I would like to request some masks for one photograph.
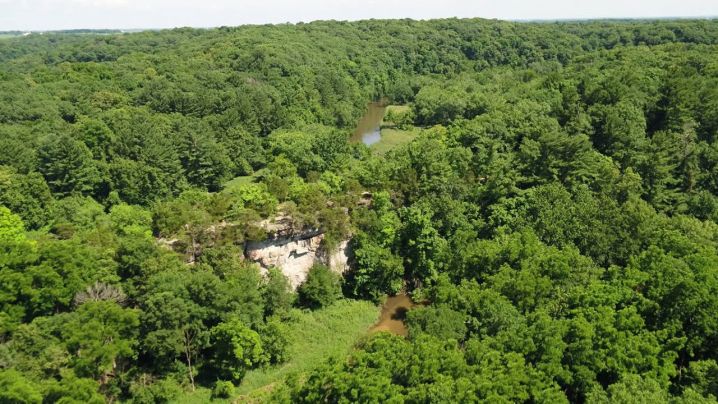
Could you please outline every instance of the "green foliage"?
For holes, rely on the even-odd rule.
[[[288,311],[294,301],[294,296],[287,278],[280,269],[274,268],[270,268],[267,273],[262,292],[262,296],[264,300],[265,315],[269,316],[275,314],[280,315]]]
[[[109,216],[113,230],[118,234],[123,235],[129,235],[133,234],[150,236],[151,232],[152,217],[150,212],[140,207],[122,204],[114,206],[110,209]]]
[[[38,167],[53,192],[61,196],[65,196],[75,193],[87,194],[92,192],[100,180],[99,173],[92,159],[92,154],[84,144],[67,136],[50,136],[38,150],[39,163]]]
[[[220,190],[222,185],[228,177],[232,169],[232,164],[225,148],[212,139],[199,134],[206,132],[199,129],[191,128],[186,135],[185,144],[185,149],[182,155],[183,165],[185,169],[185,174],[189,183],[195,186],[202,187],[212,191],[216,191]],[[187,129],[186,125],[182,129]]]
[[[381,295],[388,294],[392,295],[398,293],[403,286],[404,270],[401,258],[394,255],[390,249],[376,244],[367,234],[358,234],[353,239],[353,251],[356,268],[351,275],[350,282],[353,294],[360,295],[377,300]]]
[[[94,379],[98,379],[114,371],[118,361],[131,358],[135,355],[136,337],[139,324],[139,317],[136,310],[122,308],[113,302],[98,301],[84,303],[66,319],[62,335],[63,341],[74,358],[70,365],[75,369],[76,374]]]
[[[686,385],[695,391],[706,397],[711,396],[718,397],[718,366],[715,360],[697,361],[691,362],[686,377],[687,381]]]
[[[212,354],[209,363],[218,378],[236,382],[240,382],[248,369],[261,365],[266,359],[260,335],[243,324],[240,320],[234,319],[219,324],[210,331],[210,345]]]
[[[263,214],[268,215],[273,213],[278,203],[277,199],[269,192],[266,185],[262,183],[251,183],[247,184],[244,184],[231,190],[231,195],[237,199],[237,205],[231,209],[242,209],[242,208],[255,210]]]
[[[45,400],[52,402],[69,402],[71,403],[78,402],[94,404],[100,404],[105,401],[104,397],[97,391],[98,387],[98,383],[93,380],[85,378],[78,378],[71,374],[67,374],[60,382],[51,382],[45,394]]]
[[[415,101],[415,112],[418,123],[426,125],[452,121],[463,116],[466,109],[466,97],[462,94],[454,94],[442,88],[432,86],[428,86],[422,88],[416,96]]]
[[[446,307],[429,307],[413,309],[407,314],[407,321],[410,331],[410,335],[415,335],[428,334],[443,340],[452,339],[458,341],[464,340],[467,330],[464,316],[460,313]]]
[[[214,386],[212,390],[212,397],[215,398],[225,399],[230,398],[234,395],[234,386],[232,382],[226,381],[217,381]]]
[[[42,395],[33,383],[25,378],[21,373],[14,370],[4,370],[0,372],[0,402],[11,404],[33,404],[42,402]]]
[[[665,403],[669,402],[668,395],[655,380],[641,378],[640,376],[630,375],[620,381],[609,386],[608,391],[604,392],[600,387],[590,393],[586,400],[591,402],[602,403]]]
[[[97,223],[97,219],[103,215],[104,211],[103,207],[92,198],[76,195],[58,200],[52,205],[53,231],[63,238],[69,238],[76,232],[89,230],[95,227]]]
[[[562,22],[546,24],[457,19],[337,22],[116,33],[48,33],[0,40],[0,402],[206,402],[216,381],[239,381],[240,400],[383,402],[715,402],[718,341],[718,224],[718,25],[715,20]],[[301,239],[310,233],[324,233],[317,261],[332,260],[334,248],[351,238],[346,251],[351,269],[344,278],[316,265],[297,293],[299,303],[316,311],[293,309],[294,295],[280,269],[268,269],[265,278],[245,254],[246,241]],[[341,286],[350,295],[374,300],[403,291],[420,304],[405,315],[410,339],[381,334],[356,342],[376,319],[378,309],[368,302],[341,300]],[[351,129],[370,100],[403,105],[388,107],[380,142],[370,147],[348,141]],[[214,396],[234,396],[225,382],[216,384]]]
[[[413,111],[407,106],[395,106],[389,105],[386,110],[386,115],[383,120],[390,123],[400,130],[407,130],[413,124],[414,118]]]
[[[36,248],[32,243],[0,244],[8,252],[2,255],[4,259],[0,261],[0,275],[4,280],[1,295],[2,312],[13,319],[29,321],[38,316],[48,315],[69,309],[76,294],[97,281],[111,282],[117,278],[114,274],[115,264],[104,250],[81,244],[78,240],[42,242]]]
[[[314,309],[328,306],[335,302],[341,295],[341,290],[340,277],[325,266],[317,264],[311,268],[304,283],[298,289],[299,304]]]
[[[448,245],[433,226],[430,214],[419,207],[412,206],[402,211],[403,220],[401,234],[402,251],[405,255],[405,265],[409,276],[420,284],[431,284],[438,276],[439,272],[445,264],[448,253]]]
[[[265,324],[261,325],[259,329],[265,360],[270,364],[280,364],[286,362],[289,358],[288,347],[291,336],[287,326],[277,317],[272,317],[267,320]]]
[[[450,400],[460,402],[470,401],[519,400],[549,400],[553,402],[566,402],[566,398],[557,386],[550,383],[538,371],[530,375],[520,355],[502,355],[481,344],[468,347],[465,358],[455,343],[424,337],[412,344],[398,337],[380,333],[366,342],[347,362],[325,365],[314,372],[307,380],[305,384],[294,392],[292,399],[297,402],[314,402],[323,396],[331,401],[354,400],[365,402],[385,402]],[[373,372],[354,372],[372,363]]]
[[[6,207],[0,206],[0,242],[5,243],[22,241],[25,238],[24,233],[24,226],[22,220],[18,216],[14,214]]]
[[[174,380],[170,378],[154,381],[148,380],[148,375],[142,375],[139,380],[131,384],[129,390],[131,394],[133,403],[140,404],[167,403],[172,402],[182,391],[180,386]]]
[[[49,188],[40,174],[35,172],[23,175],[0,169],[0,204],[4,205],[15,213],[19,215],[28,228],[32,230],[40,228],[48,224],[50,217],[51,206],[53,202],[53,198]]]

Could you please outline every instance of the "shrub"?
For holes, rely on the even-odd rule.
[[[340,277],[324,265],[314,265],[309,272],[306,281],[299,287],[298,291],[300,304],[306,307],[314,309],[328,306],[335,302],[341,295],[341,290]]]
[[[132,396],[132,403],[137,404],[147,404],[166,403],[171,401],[177,397],[182,392],[181,388],[174,379],[169,378],[153,381],[144,374],[135,382],[130,385],[130,392]]]
[[[214,387],[212,391],[212,398],[220,398],[224,399],[229,398],[234,395],[234,385],[229,381],[220,381],[222,380],[216,382]]]

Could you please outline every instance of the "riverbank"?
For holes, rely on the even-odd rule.
[[[361,142],[368,146],[372,146],[381,140],[381,126],[386,113],[387,107],[385,103],[381,102],[372,102],[367,105],[367,109],[365,113],[359,120],[351,137],[350,141],[357,143]]]
[[[287,332],[290,337],[289,354],[289,361],[279,366],[250,370],[236,389],[236,395],[230,399],[212,399],[211,401],[219,403],[250,402],[263,402],[279,384],[283,383],[286,377],[292,375],[301,375],[322,364],[331,357],[342,357],[348,354],[362,337],[379,332],[387,332],[407,337],[408,330],[404,322],[407,312],[416,305],[409,296],[402,294],[395,296],[387,297],[383,305],[377,306],[368,301],[341,300],[329,307],[315,311],[294,309],[287,323]],[[208,387],[198,387],[196,391],[183,394],[172,402],[186,404],[197,404],[210,401],[211,391]]]
[[[417,137],[422,129],[412,126],[396,125],[396,122],[387,122],[384,118],[410,113],[410,107],[405,105],[387,105],[381,102],[372,102],[367,105],[367,111],[360,119],[349,141],[357,143],[361,142],[371,149],[375,154],[382,155],[396,148],[409,143]]]
[[[369,147],[372,151],[372,152],[379,155],[383,155],[392,150],[407,144],[414,140],[418,136],[422,129],[415,127],[411,127],[404,130],[396,128],[387,128],[389,127],[380,129],[380,140]]]

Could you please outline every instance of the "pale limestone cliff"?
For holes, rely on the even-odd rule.
[[[245,254],[246,258],[259,264],[262,269],[264,270],[274,267],[280,268],[284,275],[287,277],[292,288],[295,289],[305,280],[308,272],[315,263],[321,261],[317,258],[321,255],[320,249],[323,238],[323,234],[319,234],[302,239],[278,239],[247,243],[245,250]]]
[[[257,224],[267,232],[267,239],[259,241],[249,241],[244,244],[244,258],[258,264],[263,272],[272,267],[279,268],[288,279],[293,290],[305,281],[309,271],[314,264],[319,263],[326,265],[334,272],[342,274],[349,269],[351,252],[349,240],[342,241],[331,251],[327,251],[324,235],[321,230],[314,228],[304,228],[300,229],[291,216],[280,215],[272,219],[267,219]],[[177,239],[157,239],[160,245],[178,252],[185,252],[186,263],[193,264],[197,245],[193,250],[188,242]],[[208,233],[214,233],[219,227],[223,228],[228,225],[224,222],[206,229]]]
[[[331,270],[337,273],[346,273],[350,268],[350,262],[352,254],[350,240],[348,239],[341,242],[335,250],[326,254],[326,265],[328,265]]]
[[[295,289],[305,281],[308,273],[312,266],[317,263],[325,264],[333,271],[337,273],[343,273],[349,269],[350,245],[348,240],[341,242],[333,252],[327,252],[323,243],[324,234],[309,234],[306,238],[297,237],[286,239],[276,239],[257,242],[247,242],[245,249],[245,257],[250,260],[259,264],[263,271],[273,267],[278,267],[288,279],[292,289]]]

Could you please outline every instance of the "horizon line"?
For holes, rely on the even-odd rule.
[[[696,16],[663,16],[641,17],[604,17],[572,18],[548,18],[526,19],[511,19],[478,17],[447,17],[425,18],[372,18],[350,19],[319,19],[308,21],[264,22],[248,23],[233,25],[198,26],[180,25],[169,27],[138,27],[132,28],[126,27],[120,28],[98,27],[92,28],[88,27],[66,28],[36,29],[16,29],[0,30],[0,34],[15,33],[47,33],[71,31],[109,31],[123,33],[129,33],[147,31],[155,31],[181,29],[204,29],[208,30],[222,28],[233,28],[274,25],[293,25],[308,24],[320,22],[351,22],[374,21],[400,21],[404,20],[415,21],[454,20],[469,20],[480,19],[490,21],[498,21],[522,23],[545,23],[568,22],[633,21],[660,21],[683,20],[713,20],[718,19],[718,15]]]

